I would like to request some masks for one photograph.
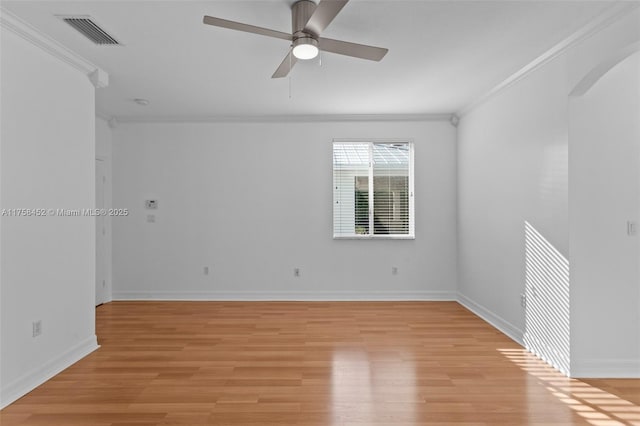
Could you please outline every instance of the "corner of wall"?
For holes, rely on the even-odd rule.
[[[99,348],[96,335],[93,335],[43,365],[28,372],[12,382],[8,384],[4,384],[0,390],[0,409],[4,408],[29,392],[42,384],[70,366]]]
[[[487,308],[475,302],[459,292],[457,300],[460,304],[504,334],[520,345],[524,347],[524,335],[523,331]]]

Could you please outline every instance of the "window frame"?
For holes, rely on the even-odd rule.
[[[331,149],[332,203],[332,234],[334,240],[415,240],[415,193],[414,189],[415,179],[415,168],[414,166],[415,152],[414,140],[411,138],[356,138],[344,139],[332,139]],[[369,168],[368,177],[370,196],[373,197],[373,146],[376,144],[407,144],[409,148],[408,189],[409,234],[360,234],[344,235],[335,233],[335,172],[333,160],[334,148],[335,144],[357,144],[369,144],[369,157],[371,161]],[[369,198],[369,205],[372,212],[375,205],[375,199]],[[370,213],[370,224],[373,220],[373,213]]]

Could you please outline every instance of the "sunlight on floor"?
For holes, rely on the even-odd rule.
[[[416,390],[414,364],[410,361],[403,359],[400,353],[394,351],[382,352],[374,356],[358,348],[342,348],[334,351],[332,361],[331,393],[333,421],[338,423],[354,421],[369,423],[376,423],[382,419],[386,419],[416,425],[415,404],[423,402]]]
[[[576,379],[567,378],[524,349],[498,349],[503,355],[526,371],[556,397],[589,423],[595,426],[640,426],[640,407],[632,402],[623,399],[615,395]]]

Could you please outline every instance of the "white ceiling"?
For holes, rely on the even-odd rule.
[[[3,1],[1,6],[102,68],[110,74],[110,87],[97,90],[97,110],[106,115],[120,117],[230,117],[335,114],[434,114],[455,112],[477,99],[522,67],[589,22],[611,5],[611,1],[387,1],[351,0],[322,35],[327,37],[389,48],[387,56],[379,63],[332,54],[323,54],[321,67],[316,60],[296,63],[290,79],[270,79],[288,50],[287,41],[203,25],[202,18],[204,14],[290,32],[290,0],[236,1]],[[118,47],[102,47],[94,45],[54,15],[88,15],[125,45]],[[144,108],[132,102],[133,98],[147,98],[151,104]]]

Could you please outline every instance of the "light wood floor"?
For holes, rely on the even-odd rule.
[[[0,412],[0,425],[166,425],[170,424],[259,425],[476,425],[640,425],[640,380],[616,380],[582,381],[567,379],[525,352],[522,348],[455,302],[306,303],[292,302],[247,303],[235,302],[116,302],[97,307],[97,335],[103,347]]]

